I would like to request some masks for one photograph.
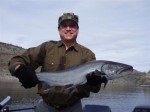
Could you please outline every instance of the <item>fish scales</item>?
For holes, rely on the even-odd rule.
[[[106,77],[108,80],[112,80],[120,77],[125,76],[131,73],[133,69],[133,67],[129,65],[121,63],[111,61],[101,60],[93,60],[95,61],[90,61],[83,64],[72,67],[69,68],[64,70],[53,72],[45,72],[37,73],[37,78],[38,76],[39,81],[42,81],[46,83],[51,86],[59,86],[72,85],[76,86],[77,85],[81,85],[87,82],[86,77],[89,73],[96,71],[96,70],[104,74],[102,77]]]

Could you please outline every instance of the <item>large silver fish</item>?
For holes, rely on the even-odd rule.
[[[38,80],[44,82],[51,86],[58,86],[75,85],[73,86],[81,85],[85,83],[86,83],[87,79],[86,80],[86,75],[97,70],[98,71],[104,74],[100,75],[107,78],[107,80],[111,80],[128,75],[133,71],[133,67],[129,65],[121,63],[110,61],[100,60],[96,60],[94,61],[90,61],[86,63],[76,66],[60,71],[54,72],[45,72],[37,73]]]

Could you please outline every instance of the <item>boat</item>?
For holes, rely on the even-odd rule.
[[[0,112],[17,112],[15,111],[24,112],[35,112],[36,105],[31,106],[27,107],[19,108],[14,108],[16,109],[12,108],[12,107],[11,105],[7,105],[7,103],[11,100],[11,96],[7,96],[5,99],[0,102]],[[83,112],[112,112],[110,107],[106,105],[100,105],[90,104],[86,104],[83,108]],[[136,106],[133,110],[132,112],[150,112],[150,105],[138,105],[140,106]]]
[[[133,111],[134,112],[150,112],[150,105],[138,105],[140,106],[136,106]]]

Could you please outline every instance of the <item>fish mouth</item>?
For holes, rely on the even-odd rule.
[[[123,67],[123,68],[118,70],[117,73],[117,74],[128,73],[133,71],[133,67],[131,66],[127,66],[129,67]]]

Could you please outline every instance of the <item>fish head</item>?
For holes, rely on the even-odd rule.
[[[129,65],[121,63],[113,62],[107,62],[102,65],[104,66],[102,66],[100,71],[105,74],[105,76],[108,80],[112,80],[120,77],[128,75],[133,71],[133,67]]]

